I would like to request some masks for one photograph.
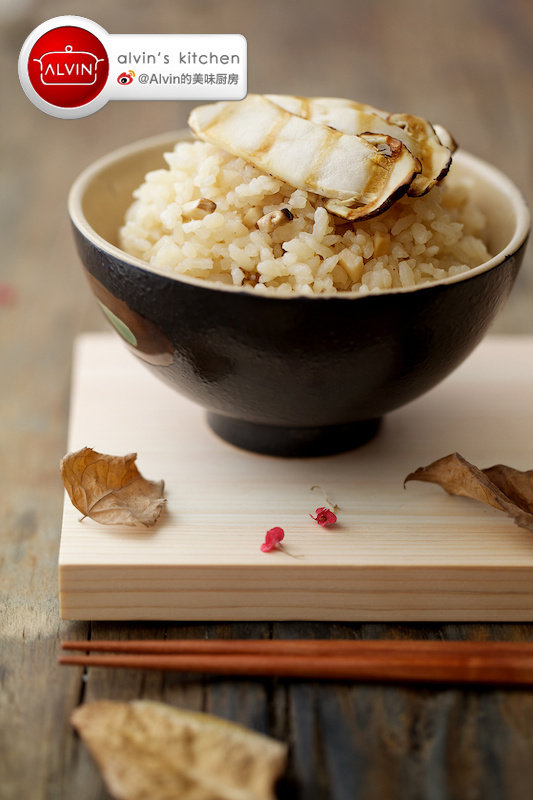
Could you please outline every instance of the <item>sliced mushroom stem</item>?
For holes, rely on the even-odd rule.
[[[407,114],[391,114],[369,105],[341,98],[305,98],[288,95],[266,95],[269,99],[291,113],[321,124],[329,126],[347,134],[360,135],[367,131],[374,133],[386,134],[401,141],[421,164],[421,172],[414,177],[407,193],[412,196],[422,196],[445,176],[450,166],[452,153],[456,148],[455,142],[448,132],[440,126],[432,126],[426,119]],[[377,149],[384,154],[388,155],[385,145]]]
[[[375,201],[361,204],[356,196],[342,201],[335,199],[328,199],[325,204],[326,209],[336,216],[352,222],[357,220],[362,221],[377,216],[389,208],[397,199],[405,194],[409,187],[416,172],[420,171],[420,162],[412,156],[404,145],[398,140],[386,135],[365,133],[358,137],[367,141],[376,147],[385,146],[391,155],[382,157],[389,160],[391,165],[387,185]]]
[[[279,210],[273,211],[266,214],[257,221],[256,226],[260,231],[267,233],[271,232],[280,225],[293,219],[293,214],[287,207]]]
[[[404,113],[389,113],[368,105],[339,98],[310,98],[285,95],[250,95],[240,102],[221,102],[198,106],[190,115],[189,124],[198,137],[242,158],[259,169],[299,189],[323,196],[328,211],[348,221],[363,220],[379,215],[403,195],[418,197],[426,193],[448,173],[455,144],[449,133],[440,126],[433,127],[427,119]],[[284,221],[280,216],[257,221],[259,230],[269,231]]]
[[[403,145],[389,157],[381,154],[373,142],[367,141],[361,136],[343,133],[331,127],[297,116],[262,96],[249,94],[244,100],[237,102],[222,102],[200,106],[193,110],[188,123],[199,138],[211,142],[297,188],[342,201],[369,204],[374,208],[386,203],[391,192],[405,191],[420,167],[419,163]],[[394,172],[394,186],[389,180]]]
[[[203,218],[216,210],[216,203],[208,198],[202,197],[200,199],[188,202],[183,205],[181,210],[182,212],[182,216],[191,219],[197,220]]]

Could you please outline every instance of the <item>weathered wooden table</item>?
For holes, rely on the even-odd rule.
[[[242,0],[185,0],[178,5],[155,0],[151,3],[30,1],[0,6],[0,47],[2,188],[0,222],[3,253],[0,267],[1,415],[0,469],[3,499],[0,514],[0,797],[4,800],[101,800],[108,797],[96,769],[68,723],[70,710],[87,699],[148,697],[191,709],[204,709],[279,737],[290,745],[290,764],[278,796],[285,798],[352,800],[432,799],[529,800],[533,795],[533,691],[332,684],[282,680],[250,681],[134,671],[90,669],[84,680],[79,670],[56,666],[60,638],[205,637],[389,637],[533,640],[531,624],[421,624],[241,623],[213,624],[61,623],[58,610],[57,557],[63,491],[57,465],[65,450],[72,341],[78,331],[106,329],[78,268],[65,208],[67,189],[78,172],[97,156],[136,138],[183,126],[190,106],[184,103],[114,103],[90,118],[66,122],[43,115],[26,100],[17,82],[16,63],[22,40],[44,19],[65,13],[89,16],[111,32],[240,32],[248,37],[250,90],[354,97],[382,107],[422,114],[447,126],[464,147],[499,166],[532,198],[533,62],[533,7],[525,0],[502,3],[474,0],[442,2],[339,0],[247,3]],[[515,291],[493,329],[501,333],[533,333],[533,251],[529,251]]]

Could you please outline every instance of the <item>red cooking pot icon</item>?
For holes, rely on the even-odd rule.
[[[53,28],[44,33],[33,45],[29,54],[27,64],[28,77],[33,89],[42,100],[59,108],[71,108],[83,106],[92,102],[105,88],[109,74],[109,58],[105,47],[98,37],[88,30],[72,25],[66,25]]]
[[[53,51],[45,53],[39,58],[32,59],[39,62],[41,67],[40,78],[42,83],[46,85],[91,85],[96,83],[98,63],[105,60],[87,51],[74,51],[71,44],[65,46],[64,51]]]

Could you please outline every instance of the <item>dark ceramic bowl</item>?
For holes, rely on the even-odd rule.
[[[469,273],[417,288],[390,290],[364,296],[273,297],[184,277],[171,277],[122,252],[117,245],[118,231],[134,190],[149,170],[165,166],[161,155],[187,134],[179,132],[135,143],[96,162],[77,179],[70,194],[69,207],[78,250],[92,288],[105,314],[132,350],[155,374],[207,409],[210,427],[227,441],[250,450],[282,456],[304,456],[337,452],[357,446],[375,434],[382,416],[428,391],[460,364],[477,345],[508,296],[522,260],[530,224],[528,207],[514,184],[495,168],[460,150],[454,157],[454,169],[473,178],[475,199],[489,218],[489,251],[498,254]]]

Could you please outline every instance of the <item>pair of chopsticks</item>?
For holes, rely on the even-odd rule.
[[[83,650],[83,655],[63,655],[59,660],[61,664],[108,667],[135,668],[241,676],[261,676],[382,682],[445,683],[464,684],[533,685],[533,643],[413,640],[236,640],[66,641],[61,644],[64,651]]]

